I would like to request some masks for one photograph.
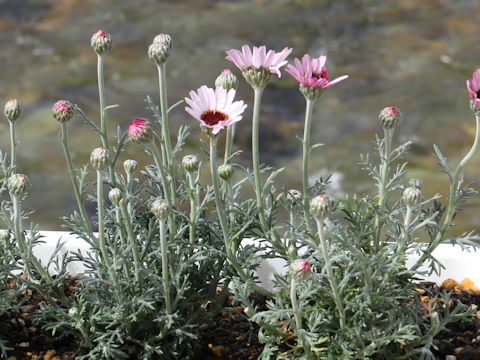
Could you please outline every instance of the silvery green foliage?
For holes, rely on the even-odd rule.
[[[433,360],[434,338],[449,322],[468,319],[474,311],[461,303],[448,306],[449,293],[443,294],[446,303],[436,302],[430,307],[421,307],[415,281],[419,276],[428,274],[418,270],[420,263],[430,264],[428,273],[440,271],[441,264],[430,254],[438,244],[450,241],[463,244],[472,244],[480,238],[472,233],[449,239],[443,236],[439,242],[437,235],[447,226],[440,221],[445,208],[436,198],[424,199],[414,208],[409,221],[405,222],[407,206],[401,198],[406,170],[406,163],[397,164],[407,151],[410,142],[401,145],[392,151],[389,164],[385,165],[384,140],[377,138],[376,147],[380,154],[380,163],[374,164],[368,155],[362,156],[361,167],[370,173],[379,190],[385,188],[388,195],[385,208],[381,212],[376,198],[369,195],[339,198],[331,217],[325,221],[324,228],[328,245],[328,259],[342,298],[346,324],[342,330],[339,313],[327,276],[323,252],[318,235],[306,233],[303,225],[301,201],[293,201],[285,196],[277,197],[274,207],[287,209],[289,222],[283,226],[285,235],[280,241],[270,234],[263,235],[269,239],[271,252],[266,255],[282,257],[291,264],[299,254],[313,266],[310,276],[297,283],[298,306],[302,313],[302,329],[297,329],[291,298],[292,274],[277,275],[275,281],[277,289],[265,310],[258,310],[249,297],[253,283],[236,283],[236,297],[246,303],[252,314],[251,320],[260,325],[259,339],[266,344],[260,359],[388,359],[412,357]],[[456,186],[455,205],[463,202],[473,191],[460,180]],[[421,253],[419,262],[410,271],[405,265],[407,254]],[[392,168],[386,184],[382,184],[381,166]],[[445,160],[436,147],[437,156],[444,170],[450,174]],[[313,193],[322,193],[324,189]]]

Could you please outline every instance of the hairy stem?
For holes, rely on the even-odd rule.
[[[128,214],[124,199],[121,199],[119,204],[123,220],[127,231],[127,235],[132,249],[133,258],[134,262],[134,269],[135,279],[137,282],[140,280],[139,273],[140,263],[140,259],[137,245],[130,218]]]
[[[161,219],[159,221],[159,227],[161,247],[162,269],[162,281],[164,290],[164,294],[166,310],[166,314],[171,314],[172,310],[170,294],[169,272],[168,259],[168,247],[166,233],[165,221]]]
[[[192,172],[187,172],[188,182],[189,187],[188,192],[189,190],[190,213],[189,236],[189,240],[192,245],[195,243],[196,228],[197,209],[196,194],[197,190],[194,181]]]
[[[294,313],[296,330],[297,337],[301,337],[298,334],[303,327],[302,322],[302,309],[298,305],[297,292],[296,288],[297,282],[294,274],[293,273],[291,279],[290,296],[293,313]],[[311,352],[309,344],[305,340],[303,336],[299,339],[304,349],[307,354],[307,359],[313,359],[313,355]]]
[[[306,102],[305,123],[304,127],[303,150],[303,193],[304,197],[303,198],[304,216],[307,229],[310,234],[312,231],[309,206],[309,186],[308,177],[309,167],[310,143],[310,134],[312,114],[313,106],[314,102],[306,98]]]
[[[99,245],[103,260],[109,269],[111,265],[111,261],[108,255],[105,244],[105,239],[104,218],[103,185],[102,172],[99,170],[97,170],[97,205],[98,227],[98,239]]]
[[[442,241],[449,229],[454,215],[456,206],[457,186],[463,169],[477,151],[480,144],[480,113],[476,112],[476,132],[474,142],[471,148],[458,165],[450,184],[447,212],[444,219],[443,224],[440,230],[437,234],[434,240],[430,243],[425,251],[416,263],[410,270],[415,270],[423,264],[434,250]]]
[[[324,260],[327,273],[327,277],[331,287],[334,300],[339,314],[340,322],[340,327],[342,331],[345,331],[346,326],[344,306],[343,305],[343,300],[334,277],[333,270],[330,263],[329,258],[329,248],[326,239],[324,229],[324,219],[316,219],[318,234],[320,241],[322,249],[322,253]]]
[[[258,214],[261,226],[263,231],[267,231],[264,211],[263,198],[263,193],[261,184],[259,162],[259,117],[263,88],[254,88],[254,107],[253,111],[252,134],[252,156],[254,175],[254,184],[256,195]]]
[[[234,122],[232,125],[227,128],[226,141],[225,145],[224,164],[227,164],[231,155],[231,154],[235,132],[236,125]]]
[[[85,228],[88,235],[93,239],[95,238],[93,234],[92,228],[85,209],[84,201],[81,194],[79,187],[78,181],[76,177],[76,170],[74,169],[70,154],[68,142],[68,134],[67,130],[66,123],[62,122],[61,125],[61,139],[62,145],[65,155],[70,176],[72,184],[81,218]]]
[[[11,158],[10,162],[11,172],[15,174],[16,164],[16,149],[15,130],[15,126],[14,121],[9,120],[10,134],[11,154]]]

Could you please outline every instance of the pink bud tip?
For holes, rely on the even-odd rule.
[[[133,121],[129,123],[129,127],[128,131],[129,135],[133,135],[137,134],[143,130],[147,121],[146,119],[135,117]]]
[[[225,70],[222,70],[221,74],[229,74],[232,72],[228,69],[223,69]]]
[[[54,104],[54,109],[58,111],[63,113],[64,112],[69,111],[71,107],[70,106],[67,102],[63,101],[59,101]]]
[[[388,108],[387,111],[393,115],[398,115],[399,113],[399,111],[397,107],[396,106],[392,106]]]
[[[300,260],[298,264],[298,270],[302,272],[306,272],[310,269],[310,265],[311,266],[309,262],[305,260]]]
[[[107,35],[107,34],[103,29],[102,31],[101,29],[97,31],[96,34],[96,35],[104,37],[108,36]]]

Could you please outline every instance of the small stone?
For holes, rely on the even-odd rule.
[[[456,357],[453,355],[447,355],[445,359],[446,360],[456,360]]]
[[[426,290],[419,288],[414,289],[419,293],[421,294],[419,295],[424,295],[426,294]]]
[[[52,358],[56,355],[56,351],[53,349],[50,350],[49,349],[43,357],[43,360],[52,360]]]
[[[9,359],[7,360],[17,360],[15,356],[11,356],[7,358]]]
[[[469,278],[467,277],[463,279],[460,284],[460,288],[468,290],[471,290],[472,286],[474,286],[474,284],[472,280]]]
[[[20,347],[26,348],[30,346],[29,342],[22,342],[17,345]]]
[[[448,290],[453,289],[457,286],[457,282],[453,279],[449,278],[442,282],[441,288]]]

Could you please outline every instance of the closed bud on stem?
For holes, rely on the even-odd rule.
[[[0,233],[0,241],[8,241],[11,237],[11,235],[10,230],[1,230]]]
[[[92,36],[91,41],[91,46],[95,52],[99,55],[103,55],[110,51],[112,47],[112,40],[111,35],[107,33],[103,30],[99,30]]]
[[[223,164],[218,167],[217,173],[219,176],[221,178],[226,181],[228,181],[232,178],[233,174],[233,167],[229,164]]]
[[[218,87],[222,87],[228,91],[228,90],[233,89],[237,90],[239,83],[238,78],[228,69],[224,69],[221,73],[216,79],[215,82],[215,86]]]
[[[290,245],[287,250],[287,255],[291,258],[296,258],[297,254],[297,250],[295,246],[294,245]]]
[[[120,201],[123,197],[122,191],[118,188],[112,188],[109,192],[108,196],[110,200],[112,203],[113,204],[117,206],[120,204]]]
[[[69,309],[68,314],[70,317],[75,318],[79,315],[79,312],[77,307],[74,306]]]
[[[409,184],[410,186],[418,189],[421,190],[423,186],[423,182],[419,179],[417,178],[413,178],[409,180]]]
[[[402,118],[402,115],[397,107],[393,106],[392,106],[384,108],[380,113],[379,116],[379,121],[381,126],[385,129],[393,129],[397,127],[400,122]]]
[[[295,205],[297,203],[301,202],[303,198],[302,192],[298,190],[294,189],[292,189],[288,191],[287,196],[287,200],[291,205]]]
[[[199,159],[197,155],[196,155],[188,154],[190,155],[185,155],[182,160],[182,165],[184,169],[188,172],[194,172],[198,170],[199,166]]]
[[[304,95],[305,98],[311,101],[316,101],[323,93],[325,88],[319,87],[308,86],[301,84],[300,83],[299,88],[300,92]]]
[[[20,105],[17,99],[10,99],[6,104],[4,109],[4,113],[8,120],[13,122],[19,118],[21,111]]]
[[[20,174],[13,174],[8,178],[7,183],[7,187],[10,193],[15,196],[20,196],[24,194],[29,190],[30,184],[28,179],[26,175]]]
[[[74,113],[73,105],[70,101],[64,100],[58,100],[54,105],[52,109],[53,117],[58,121],[62,123],[68,121],[73,117]]]
[[[166,200],[161,198],[157,198],[151,205],[151,211],[158,219],[163,220],[167,219],[169,213],[171,209],[171,208],[169,204]]]
[[[97,171],[101,171],[108,167],[110,163],[110,155],[107,149],[100,147],[95,149],[94,149],[91,154],[90,159],[91,164]]]
[[[420,189],[415,187],[409,187],[404,190],[403,195],[404,196],[402,196],[405,203],[408,207],[414,207],[418,205],[420,203],[422,195]]]
[[[169,57],[172,46],[172,40],[169,34],[159,34],[154,38],[153,43],[149,46],[148,51],[148,56],[155,64],[160,65],[165,63]]]
[[[311,266],[309,262],[303,259],[296,259],[290,266],[290,270],[293,276],[300,277],[298,278],[303,278],[307,276],[310,270]]]
[[[331,198],[327,196],[323,195],[318,195],[311,200],[310,205],[310,211],[315,218],[321,220],[319,219],[323,219],[327,218],[331,211],[332,210],[333,202]]]
[[[137,169],[138,165],[137,161],[136,161],[132,159],[128,159],[124,161],[123,165],[124,169],[127,174],[132,175]]]

